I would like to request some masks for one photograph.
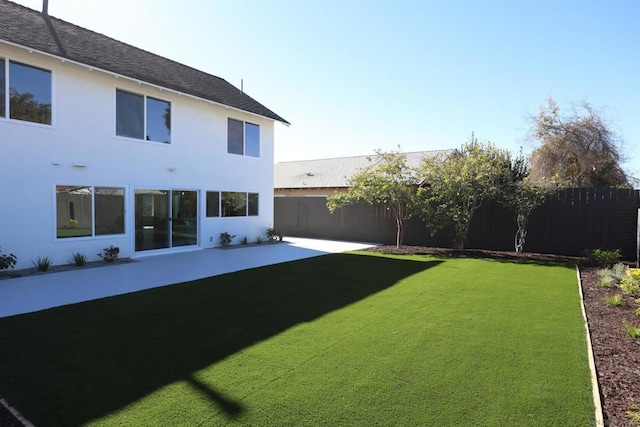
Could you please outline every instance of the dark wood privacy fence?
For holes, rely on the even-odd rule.
[[[638,212],[640,205],[640,191],[627,189],[589,188],[562,190],[548,200],[534,212],[529,220],[525,251],[569,255],[582,255],[584,251],[597,248],[611,250],[620,249],[625,259],[636,259]],[[326,208],[326,197],[276,197],[274,228],[290,236],[360,241],[390,244],[395,243],[396,227],[393,214],[382,205],[357,204],[336,210],[335,214],[330,214]],[[513,214],[497,202],[487,201],[474,215],[468,237],[467,248],[513,251],[516,226]],[[442,230],[432,237],[421,221],[409,218],[405,223],[405,244],[451,247],[453,238],[453,230]]]

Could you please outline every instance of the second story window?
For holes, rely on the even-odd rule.
[[[228,153],[256,157],[260,157],[260,127],[258,125],[229,118],[228,121]]]
[[[171,143],[171,105],[169,102],[146,96],[132,93],[117,89],[116,92],[116,135],[131,138],[166,143]]]
[[[13,61],[6,61],[0,57],[0,117],[30,122],[50,125],[52,121],[52,75],[51,71]]]

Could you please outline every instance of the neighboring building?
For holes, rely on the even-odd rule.
[[[273,183],[274,123],[287,121],[222,79],[134,47],[36,11],[5,0],[0,0],[0,251],[17,255],[19,268],[31,267],[34,258],[47,256],[57,264],[68,263],[76,251],[92,259],[107,246],[118,246],[122,257],[126,257],[218,246],[220,232],[250,236],[262,235],[273,222]]]
[[[356,173],[367,167],[374,165],[376,161],[376,154],[373,155],[299,161],[282,162],[275,165],[274,186],[274,193],[276,197],[328,197],[340,192],[348,191],[349,179]],[[408,167],[418,167],[425,158],[439,155],[447,155],[454,150],[431,150],[405,153]]]

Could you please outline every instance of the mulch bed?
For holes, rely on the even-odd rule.
[[[640,318],[634,314],[638,304],[630,297],[625,295],[622,305],[615,307],[610,306],[603,298],[621,293],[619,289],[598,287],[599,276],[597,267],[580,267],[585,307],[590,329],[595,361],[603,404],[605,423],[610,426],[630,426],[630,421],[625,414],[635,405],[640,405],[640,338],[634,340],[622,325],[626,322],[640,326]]]
[[[29,268],[17,270],[6,270],[0,271],[0,280],[10,279],[31,276],[42,275],[75,270],[89,269],[101,267],[110,266],[129,263],[138,261],[128,258],[120,258],[111,262],[107,262],[103,260],[90,262],[85,263],[83,266],[77,266],[72,263],[51,266],[47,271],[38,271],[34,268]]]
[[[590,330],[606,426],[630,426],[630,420],[626,415],[627,411],[635,405],[640,405],[640,339],[633,340],[624,328],[623,323],[628,322],[639,326],[640,318],[634,314],[638,306],[631,297],[625,296],[623,304],[617,307],[611,307],[603,299],[620,292],[612,288],[601,288],[597,286],[599,280],[597,267],[581,265],[580,270],[585,306]],[[377,246],[367,250],[374,252],[393,254],[426,254],[444,257],[490,258],[498,259],[580,264],[583,258],[556,255],[490,251],[486,250],[468,250],[462,251],[440,248],[408,246],[398,249],[394,246]],[[18,427],[22,425],[4,406],[0,405],[0,426]]]

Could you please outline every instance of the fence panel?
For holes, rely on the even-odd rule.
[[[609,250],[620,249],[626,259],[636,259],[638,211],[640,207],[640,191],[628,189],[592,188],[561,190],[534,211],[529,219],[525,250],[529,252],[551,253],[567,255],[582,255],[584,251],[599,248]],[[290,236],[349,240],[393,244],[396,238],[396,224],[392,213],[383,205],[356,204],[341,208],[330,214],[326,207],[326,197],[275,197],[275,228]],[[513,214],[501,204],[487,200],[474,215],[468,237],[467,248],[513,251],[516,226]],[[432,236],[420,220],[410,219],[404,221],[404,244],[451,247],[453,236],[452,229],[443,230]]]

